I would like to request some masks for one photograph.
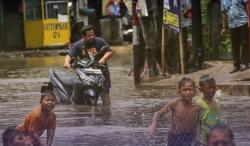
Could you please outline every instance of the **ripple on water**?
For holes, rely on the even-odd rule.
[[[100,99],[98,102],[99,106],[95,107],[87,106],[65,105],[56,105],[55,111],[57,115],[57,127],[53,144],[55,146],[80,146],[84,145],[95,146],[156,146],[165,146],[167,142],[167,132],[170,127],[171,119],[171,115],[167,114],[160,120],[160,125],[155,136],[150,139],[146,133],[147,128],[151,121],[154,112],[164,105],[168,101],[176,96],[176,89],[154,89],[148,88],[134,89],[133,84],[133,77],[127,76],[131,67],[126,65],[122,66],[116,65],[119,63],[112,63],[111,67],[112,85],[111,93],[112,101],[112,106],[109,108],[102,108]],[[9,66],[0,66],[0,123],[1,133],[6,126],[17,125],[31,109],[39,103],[40,97],[40,88],[44,81],[48,81],[48,71],[52,66],[41,65],[36,67],[25,65],[21,65],[11,60]],[[250,108],[250,97],[232,97],[226,96],[221,98],[222,118],[231,126],[234,131],[237,146],[245,146],[250,145],[250,113],[248,112]],[[23,60],[18,62],[24,63]],[[4,63],[4,61],[0,61],[0,63]],[[41,137],[45,138],[45,134]]]

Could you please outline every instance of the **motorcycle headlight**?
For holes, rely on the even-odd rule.
[[[83,83],[86,85],[90,85],[90,82],[87,80],[83,80]]]
[[[84,84],[85,85],[90,86],[94,86],[97,85],[93,82],[86,80],[82,80]]]

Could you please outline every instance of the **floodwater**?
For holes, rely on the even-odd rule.
[[[157,89],[145,88],[135,89],[133,85],[133,77],[129,77],[128,74],[132,67],[131,54],[125,55],[117,55],[113,57],[109,64],[112,78],[112,88],[111,92],[112,104],[111,108],[104,108],[100,105],[102,101],[98,101],[98,107],[69,105],[56,105],[55,110],[57,117],[57,126],[53,146],[164,146],[167,142],[167,132],[170,126],[170,114],[168,114],[161,120],[160,125],[155,136],[149,138],[146,132],[151,120],[153,113],[163,105],[167,101],[175,96],[175,89]],[[39,103],[40,97],[39,93],[41,85],[48,80],[48,70],[54,67],[61,68],[64,57],[46,57],[42,58],[36,57],[29,58],[16,58],[0,59],[0,134],[6,127],[18,124],[23,118],[33,107]],[[226,96],[221,98],[222,117],[229,125],[233,129],[237,146],[250,146],[250,97],[234,97]],[[41,136],[45,140],[46,135]]]

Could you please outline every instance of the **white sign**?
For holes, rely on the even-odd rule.
[[[148,12],[146,2],[145,0],[140,0],[137,2],[136,9],[136,10],[140,17],[141,16],[148,16]]]
[[[58,14],[58,21],[61,22],[68,22],[68,16],[66,15]]]

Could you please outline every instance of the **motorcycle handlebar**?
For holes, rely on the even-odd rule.
[[[85,63],[81,63],[81,61],[75,61],[71,63],[71,68],[88,68],[93,66],[95,68],[103,67],[107,67],[108,66],[98,63],[98,61],[94,60],[90,60],[89,62],[89,60]]]

